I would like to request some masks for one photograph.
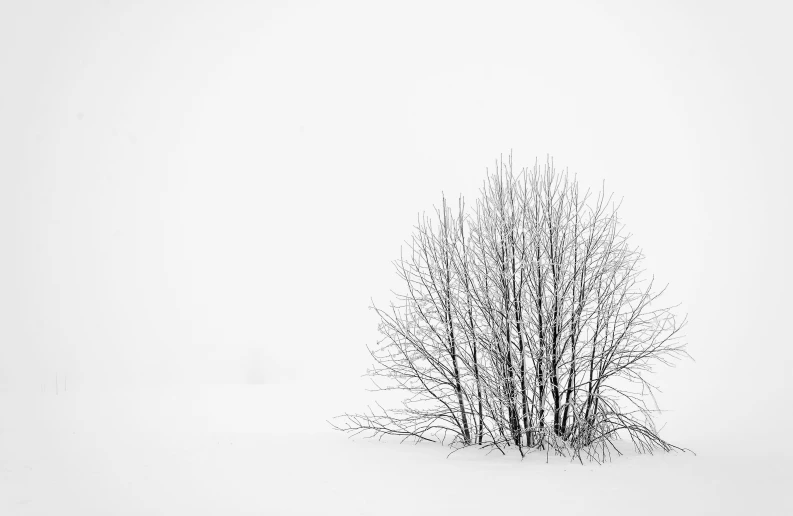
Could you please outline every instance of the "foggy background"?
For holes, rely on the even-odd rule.
[[[659,284],[671,284],[664,298],[689,316],[688,349],[695,359],[659,374],[662,407],[672,409],[669,431],[695,439],[740,437],[766,423],[765,435],[781,435],[792,428],[783,406],[790,396],[791,344],[785,323],[790,314],[790,147],[793,111],[788,7],[768,2],[573,2],[494,4],[373,3],[28,1],[3,3],[0,18],[0,390],[23,393],[54,389],[55,374],[72,389],[116,389],[218,384],[319,385],[327,392],[357,380],[369,363],[365,347],[379,338],[369,299],[386,306],[398,282],[392,266],[419,213],[461,193],[472,205],[489,165],[512,148],[516,166],[529,166],[549,154],[588,188],[602,185],[624,201],[620,213]]]

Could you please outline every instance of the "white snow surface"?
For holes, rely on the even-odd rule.
[[[132,515],[155,514],[215,515],[248,514],[440,515],[493,514],[625,514],[792,514],[789,459],[775,455],[775,449],[754,446],[747,454],[746,443],[719,443],[719,435],[697,437],[700,442],[677,442],[698,452],[646,455],[628,453],[602,465],[535,453],[525,457],[467,449],[448,456],[449,449],[435,444],[412,445],[348,437],[331,429],[325,420],[356,403],[333,389],[312,396],[304,386],[284,384],[272,385],[183,387],[28,394],[0,393],[0,515]]]

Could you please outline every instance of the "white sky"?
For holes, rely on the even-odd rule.
[[[0,385],[36,390],[58,373],[83,384],[338,380],[360,375],[368,363],[364,346],[378,338],[369,299],[385,305],[396,278],[391,267],[419,212],[439,203],[441,190],[453,199],[461,192],[471,201],[494,158],[513,149],[516,163],[528,165],[549,153],[588,187],[602,183],[624,201],[621,213],[657,278],[671,284],[667,299],[689,314],[690,352],[697,360],[664,375],[668,402],[684,417],[704,422],[730,404],[743,404],[755,423],[763,416],[789,424],[789,416],[775,412],[782,391],[790,394],[791,345],[784,323],[790,314],[789,215],[791,119],[790,8],[783,2],[655,2],[517,2],[511,5],[451,3],[381,3],[171,2],[6,2],[0,12]]]

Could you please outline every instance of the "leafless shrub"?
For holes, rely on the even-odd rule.
[[[408,248],[394,265],[405,287],[387,309],[376,308],[383,338],[370,352],[375,364],[368,372],[378,390],[398,390],[406,393],[402,406],[340,416],[332,426],[349,433],[446,442],[455,449],[472,445],[501,450],[514,446],[522,453],[540,449],[580,459],[603,460],[618,452],[614,440],[628,437],[639,452],[680,449],[660,438],[652,420],[657,409],[648,375],[657,364],[667,365],[686,355],[679,331],[686,323],[678,321],[670,308],[658,303],[662,293],[643,274],[641,251],[630,246],[611,197],[581,193],[575,180],[556,172],[551,162],[513,174],[511,155],[507,163],[500,162],[484,183],[474,210],[467,210],[461,198],[455,214],[444,199],[433,217],[420,216]]]

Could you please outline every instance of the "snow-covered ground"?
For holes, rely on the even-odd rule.
[[[640,456],[628,454],[604,465],[572,463],[567,459],[534,454],[521,461],[517,455],[508,456],[471,449],[447,457],[447,448],[430,444],[410,445],[349,438],[330,429],[324,419],[355,404],[331,388],[315,397],[299,385],[272,385],[65,392],[27,395],[0,393],[0,515],[266,514],[412,515],[417,514],[536,514],[538,510],[562,514],[698,514],[793,514],[788,459],[774,457],[773,450],[758,448],[752,453],[718,444],[718,435],[702,443],[680,442],[699,452]]]

